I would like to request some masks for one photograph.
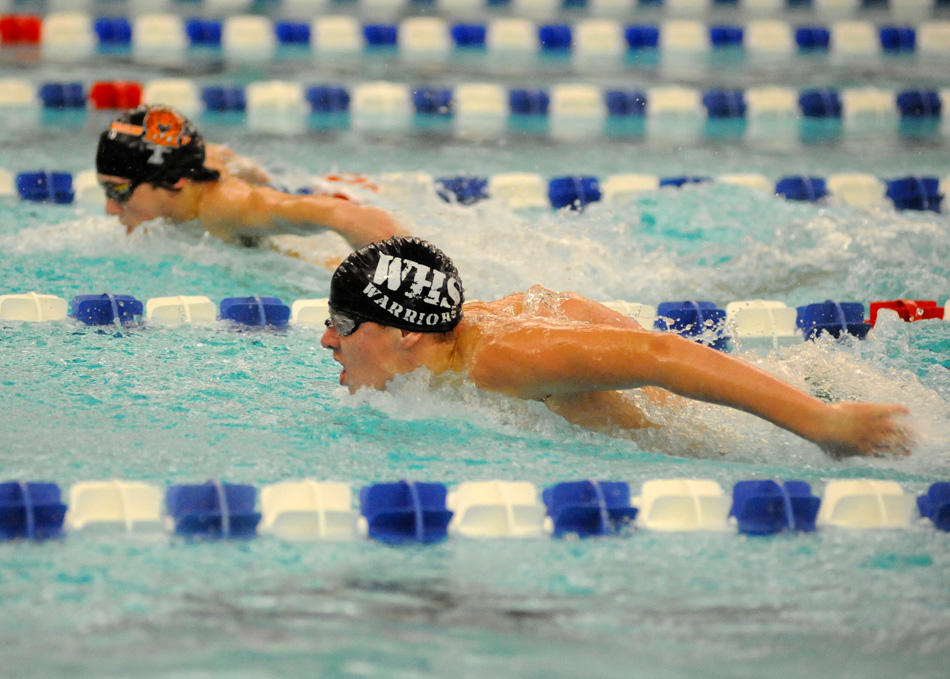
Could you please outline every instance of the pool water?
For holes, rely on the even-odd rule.
[[[622,537],[581,540],[452,540],[432,546],[394,548],[370,541],[297,543],[268,538],[242,542],[192,543],[166,536],[72,535],[54,542],[0,544],[0,667],[5,677],[519,677],[944,677],[950,657],[950,539],[924,522],[901,531],[822,531],[760,539],[727,534],[662,534],[639,531]],[[317,329],[241,330],[230,326],[89,328],[72,321],[38,324],[0,322],[0,479],[53,479],[65,489],[79,481],[120,478],[167,485],[216,479],[257,485],[308,477],[363,485],[406,478],[448,483],[487,479],[528,480],[542,487],[585,477],[628,481],[634,494],[650,478],[713,478],[729,491],[736,481],[753,478],[804,479],[819,493],[829,480],[870,477],[897,481],[914,496],[950,474],[950,322],[882,320],[865,342],[824,340],[742,357],[826,399],[900,402],[909,407],[918,442],[911,457],[829,460],[813,445],[742,413],[702,404],[666,420],[664,432],[615,439],[573,427],[539,406],[464,387],[430,389],[425,373],[400,377],[386,393],[347,394]],[[793,306],[822,300],[950,299],[950,216],[790,202],[734,186],[711,183],[648,193],[623,202],[594,204],[582,213],[518,210],[493,199],[469,207],[445,203],[426,187],[393,185],[370,197],[455,258],[470,299],[489,299],[540,284],[601,299],[630,301],[776,299]],[[205,136],[248,152],[289,182],[338,169],[378,174],[393,171],[487,175],[493,172],[715,174],[730,171],[824,175],[839,171],[950,175],[950,154],[940,137],[923,142],[870,134],[817,145],[795,137],[756,144],[646,139],[561,142],[520,134],[475,143],[437,135],[366,136],[347,131],[290,137],[248,133],[243,126],[205,118]],[[64,296],[107,291],[149,297],[198,293],[214,299],[255,294],[294,299],[327,296],[331,271],[272,251],[228,247],[192,229],[153,224],[129,236],[96,205],[42,206],[7,198],[0,201],[0,294],[33,291]],[[80,171],[91,167],[96,137],[109,115],[91,112],[0,130],[0,168]],[[322,235],[308,244],[314,254],[345,254],[340,241]]]

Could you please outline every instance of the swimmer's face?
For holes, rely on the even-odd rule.
[[[387,382],[396,374],[410,370],[411,366],[403,365],[400,359],[400,346],[403,333],[398,329],[366,321],[361,323],[352,334],[341,337],[336,328],[332,324],[328,326],[321,339],[321,344],[324,348],[332,351],[334,360],[341,363],[340,384],[347,387],[351,394],[362,387],[368,387],[379,390],[384,389]]]
[[[165,216],[166,211],[167,191],[148,183],[134,184],[127,178],[105,175],[98,175],[99,184],[108,189],[105,210],[107,214],[117,216],[130,234],[141,223]]]

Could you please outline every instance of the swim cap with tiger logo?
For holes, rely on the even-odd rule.
[[[158,146],[176,148],[191,141],[191,137],[183,133],[187,120],[174,110],[165,108],[154,108],[147,112],[144,119],[144,141]]]
[[[170,184],[183,177],[199,181],[206,181],[219,178],[219,173],[204,166],[205,158],[204,143],[195,125],[173,108],[159,105],[143,105],[121,114],[100,137],[96,161],[99,174],[150,182]]]

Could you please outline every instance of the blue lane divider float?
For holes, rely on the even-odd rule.
[[[165,516],[158,511],[159,489],[144,482],[76,483],[70,496],[78,505],[69,509],[61,500],[61,490],[55,482],[0,482],[0,540],[55,538],[63,534],[65,518],[69,518],[69,532],[82,531],[86,522],[107,520],[133,530],[130,508],[149,517],[142,523],[149,532],[159,526],[187,538],[229,538],[246,539],[255,537],[262,514],[257,511],[257,487],[211,480],[201,484],[172,484],[164,493]],[[814,495],[809,484],[803,481],[739,480],[733,487],[728,524],[704,526],[675,509],[662,526],[656,525],[657,502],[671,508],[683,499],[681,485],[667,480],[644,481],[644,490],[652,488],[653,517],[644,519],[643,529],[675,532],[734,529],[743,534],[767,536],[782,532],[814,532],[819,526],[837,529],[910,528],[910,511],[916,503],[922,522],[940,531],[950,532],[950,482],[933,482],[927,492],[908,502],[898,483],[875,480],[828,482],[823,499]],[[364,486],[359,493],[364,536],[389,544],[425,544],[446,540],[453,513],[447,506],[447,488],[444,484],[403,481]],[[546,528],[530,533],[536,537],[629,535],[639,524],[638,506],[632,506],[627,482],[582,480],[558,483],[542,491]],[[267,486],[272,521],[275,495],[287,491],[292,496],[299,483],[278,483]],[[681,479],[687,488],[719,487],[716,482],[700,479]],[[512,537],[509,525],[503,530],[477,531],[479,537]],[[349,507],[347,484],[330,484],[344,487],[336,499],[342,508]],[[283,506],[292,513],[299,513],[299,504],[284,496]],[[314,512],[313,497],[304,502],[307,512]],[[109,492],[89,492],[92,487],[108,486]],[[481,497],[482,502],[497,502],[497,496]],[[115,494],[119,491],[122,507],[117,511]],[[693,492],[691,504],[703,500]],[[837,515],[844,504],[846,518]],[[511,512],[510,500],[503,505]],[[497,483],[480,484],[496,488]]]
[[[59,204],[71,204],[75,199],[72,174],[60,172],[29,172],[16,175],[16,189],[21,199],[36,202],[49,202]]]
[[[350,92],[343,87],[333,86],[315,86],[307,89],[305,97],[315,115],[323,117],[330,116],[338,116],[349,113],[351,100]]]
[[[675,177],[668,177],[660,178],[659,183],[659,187],[671,187],[680,188],[692,184],[701,184],[711,181],[711,178],[702,176],[679,176]]]
[[[46,83],[40,86],[37,95],[42,104],[44,109],[85,109],[87,102],[87,93],[82,84],[77,82],[68,83]]]
[[[638,510],[631,506],[629,485],[625,482],[585,480],[558,484],[542,491],[542,499],[552,520],[554,537],[574,534],[584,537],[616,534],[635,519]]]
[[[747,109],[743,92],[738,90],[729,90],[715,89],[704,92],[702,98],[703,104],[707,110],[707,118],[712,119],[730,119],[745,118]]]
[[[539,46],[542,52],[569,52],[573,44],[573,39],[571,27],[565,24],[548,24],[539,26],[537,32]]]
[[[451,90],[447,88],[422,87],[413,91],[413,104],[417,114],[444,117],[450,117],[453,112],[453,103]]]
[[[220,318],[234,321],[241,324],[251,326],[268,326],[283,327],[289,322],[291,311],[279,298],[253,296],[247,297],[224,298],[220,304]]]
[[[831,40],[831,31],[828,27],[818,26],[801,26],[795,29],[795,42],[801,52],[809,53],[818,52],[825,52],[829,51]]]
[[[398,482],[377,484],[361,488],[359,495],[361,513],[366,519],[369,537],[391,544],[416,543],[433,543],[448,537],[447,529],[454,513],[446,508],[447,489],[445,485],[438,483],[424,483],[404,480]]]
[[[567,208],[574,210],[580,210],[591,203],[601,201],[602,193],[599,181],[596,177],[586,176],[555,177],[549,181],[548,196],[551,206],[556,209]]]
[[[247,103],[244,89],[239,87],[222,87],[212,86],[203,89],[201,98],[205,106],[205,110],[209,112],[224,112],[228,111],[241,112],[246,111]]]
[[[30,482],[15,481],[0,483],[0,539],[5,540],[20,538],[39,540],[57,537],[61,535],[65,515],[67,508],[61,501],[61,492],[58,484],[47,482]]]
[[[896,100],[896,104],[902,118],[940,118],[942,111],[942,102],[938,92],[931,90],[906,90],[898,93]]]
[[[398,26],[391,24],[368,24],[363,26],[363,33],[367,46],[374,48],[396,48],[398,41]]]
[[[480,177],[458,176],[436,179],[435,184],[437,195],[447,202],[455,202],[462,205],[471,205],[489,197],[487,191],[488,181]]]
[[[543,89],[511,89],[508,94],[510,114],[524,116],[536,116],[541,117],[548,116],[550,104],[550,97],[548,92]]]
[[[842,302],[831,300],[823,302],[797,307],[797,324],[808,340],[814,339],[823,333],[827,333],[836,338],[846,334],[863,340],[873,325],[864,321],[864,305],[859,302]]]
[[[742,48],[744,33],[743,28],[739,26],[723,25],[713,25],[708,28],[711,46],[715,49]]]
[[[190,19],[185,22],[185,29],[189,42],[192,47],[220,47],[222,39],[222,22],[213,20],[194,19]]]
[[[918,497],[917,502],[921,516],[931,521],[937,529],[944,531],[950,531],[950,482],[938,482],[931,485],[927,493]]]
[[[913,28],[904,26],[884,26],[879,29],[879,35],[881,47],[884,52],[888,54],[902,54],[913,53],[916,49],[916,32]]]
[[[238,484],[226,484],[214,479],[202,485],[176,485],[169,488],[166,497],[167,513],[174,523],[176,534],[189,537],[228,538],[250,538],[255,536],[261,514],[255,511],[255,505],[257,492],[255,486]]]
[[[698,341],[720,351],[728,351],[729,338],[724,331],[726,311],[718,307],[715,303],[707,301],[675,301],[660,303],[657,308],[657,317],[655,325],[657,330],[673,332]]]
[[[93,28],[96,34],[100,48],[128,47],[131,43],[132,37],[132,27],[130,21],[124,17],[102,17],[94,19]]]
[[[812,495],[810,485],[802,481],[792,481],[757,480],[737,482],[733,490],[733,504],[729,515],[735,518],[740,533],[755,535],[771,535],[785,530],[806,532],[815,531],[816,521],[821,502],[820,498]]]
[[[344,87],[336,86],[315,86],[307,89],[306,94],[306,99],[311,106],[314,113],[319,114],[332,114],[345,113],[349,112],[351,98],[349,92]]]
[[[803,91],[799,96],[799,106],[803,116],[807,118],[841,118],[843,110],[841,99],[837,90],[831,89],[814,89]]]
[[[939,181],[932,177],[907,177],[888,181],[886,195],[894,204],[897,209],[940,212],[943,198],[939,191]]]
[[[608,115],[616,118],[633,117],[641,117],[645,116],[647,107],[647,94],[641,90],[607,90],[604,94],[604,99]]]
[[[98,295],[78,295],[72,298],[70,305],[72,316],[88,325],[109,325],[118,322],[123,324],[132,322],[143,313],[144,307],[142,302],[130,295],[116,295],[109,293],[105,293]]]
[[[657,50],[660,45],[661,32],[659,25],[627,25],[624,30],[624,38],[629,51],[634,52],[646,50]]]
[[[309,47],[312,33],[311,26],[307,23],[287,21],[283,21],[275,23],[275,32],[278,42],[283,45],[304,46]]]
[[[816,202],[828,196],[825,179],[818,177],[796,176],[782,177],[776,184],[776,194],[790,200]]]
[[[460,23],[462,24],[453,24],[450,29],[450,35],[456,47],[462,49],[480,49],[485,47],[487,34],[487,28],[484,24],[480,24]]]

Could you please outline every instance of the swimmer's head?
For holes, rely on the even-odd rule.
[[[205,167],[205,145],[195,125],[171,107],[158,105],[143,105],[122,113],[100,136],[96,158],[97,174],[125,178],[137,184],[146,183],[169,187],[182,178],[198,181],[212,181],[221,177],[217,171]]]
[[[463,289],[459,275],[451,259],[435,246],[417,237],[395,237],[388,240],[370,244],[350,254],[339,266],[332,277],[329,303],[332,321],[341,336],[351,334],[360,321],[368,321],[413,332],[442,333],[451,331],[462,319]]]

